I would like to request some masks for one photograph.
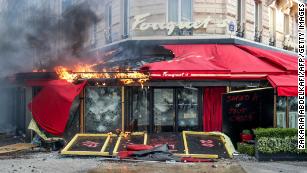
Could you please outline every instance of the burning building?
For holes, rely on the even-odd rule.
[[[71,133],[101,133],[119,130],[136,131],[146,131],[150,133],[173,132],[180,132],[184,130],[203,131],[222,131],[234,138],[245,128],[266,127],[295,127],[297,114],[292,110],[296,110],[295,83],[295,76],[297,72],[296,57],[292,51],[297,49],[295,42],[297,30],[295,17],[297,9],[297,2],[293,0],[275,1],[223,1],[219,2],[188,0],[149,1],[137,0],[94,1],[89,13],[81,2],[64,0],[65,10],[59,26],[66,26],[56,33],[60,37],[64,37],[68,42],[58,43],[64,45],[63,51],[57,51],[55,61],[48,61],[47,66],[40,66],[36,71],[55,71],[17,74],[16,80],[30,88],[25,93],[34,97],[29,107],[38,125],[51,134],[63,135],[64,131]],[[30,42],[40,47],[42,41],[30,33]],[[292,81],[290,86],[281,85],[285,81]],[[48,33],[39,34],[49,39]]]

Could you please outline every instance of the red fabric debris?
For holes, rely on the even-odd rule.
[[[118,152],[118,156],[120,159],[124,159],[131,158],[131,157],[135,151],[120,151]]]
[[[34,119],[41,128],[47,132],[54,135],[58,136],[62,135],[65,130],[66,125],[69,118],[69,112],[73,101],[78,94],[80,94],[86,83],[86,81],[80,84],[75,85],[64,80],[55,80],[53,81],[49,81],[43,86],[45,86],[42,90],[38,95],[34,97],[32,101],[28,106],[28,107],[32,113]]]
[[[149,150],[153,149],[153,147],[149,145],[139,144],[130,144],[126,146],[127,150],[130,151],[136,151]]]

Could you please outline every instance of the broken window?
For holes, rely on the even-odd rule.
[[[109,132],[113,132],[117,129],[121,129],[121,87],[87,87],[85,93],[86,91],[85,102],[85,129],[86,133]]]

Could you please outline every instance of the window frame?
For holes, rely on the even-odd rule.
[[[112,24],[113,20],[112,15],[112,2],[111,2],[107,4],[106,3],[105,12],[105,16],[106,16],[105,20],[106,18],[105,23],[106,28],[105,35],[105,39],[106,43],[112,43]]]
[[[177,8],[178,12],[177,16],[178,16],[176,23],[183,22],[182,19],[182,0],[175,0],[178,2],[178,6]],[[169,7],[169,0],[167,0],[166,3],[167,3],[166,8],[166,21],[168,22],[172,22],[170,21],[169,20],[169,9],[168,11]],[[193,0],[189,0],[191,3],[191,15],[190,13],[191,17],[190,22],[194,21],[193,20]]]
[[[159,132],[155,132],[154,115],[154,89],[173,89],[173,98],[174,114],[173,128],[173,132],[179,132],[178,117],[179,117],[178,110],[178,97],[177,92],[178,94],[178,89],[182,89],[185,87],[160,87],[156,86],[158,87],[150,87],[148,90],[147,97],[148,97],[147,101],[148,105],[147,104],[148,114],[148,121],[149,126],[147,130],[148,133],[161,133]],[[202,131],[203,129],[203,89],[204,88],[198,87],[197,96],[197,120],[198,118],[197,130]],[[132,98],[133,92],[132,94],[133,88],[129,88],[128,90],[129,94],[128,93],[128,98],[130,98],[127,105],[128,109],[126,117],[128,117],[126,127],[129,127],[129,124],[131,124],[133,116],[133,112],[132,109],[134,109],[133,106],[132,102],[133,102]],[[131,130],[133,129],[128,129]]]
[[[244,35],[245,25],[245,19],[246,21],[245,14],[245,2],[246,4],[245,0],[237,0],[237,7],[236,11],[237,15],[236,19],[237,23],[237,36],[244,38],[245,34]]]
[[[262,42],[262,29],[263,31],[262,24],[262,2],[258,2],[254,1],[254,35],[255,39],[253,39],[257,42]]]
[[[272,43],[272,45],[275,46],[276,42],[276,34],[277,30],[276,26],[277,28],[276,24],[277,12],[275,7],[271,6],[269,6],[269,37]],[[272,39],[274,40],[271,40]],[[274,45],[273,44],[274,42]]]
[[[130,34],[129,35],[130,19],[130,0],[121,0],[122,4],[122,16],[121,14],[122,22],[122,37],[123,39],[128,38]]]
[[[290,15],[285,13],[284,16],[284,17],[283,21],[284,19],[283,23],[284,21],[283,26],[283,30],[284,36],[289,35],[290,35]]]
[[[254,15],[255,22],[254,25],[255,31],[258,30],[256,31],[261,31],[262,25],[262,3],[260,2],[255,2]]]
[[[285,97],[286,99],[286,107],[285,112],[286,110],[285,118],[285,122],[286,126],[284,127],[278,127],[281,128],[289,128],[290,126],[290,114],[289,116],[290,108],[290,104],[289,102],[291,97],[296,97],[294,96],[279,96],[276,94],[273,96],[275,97],[274,100],[275,104],[274,102],[274,127],[277,128],[277,103],[278,97]],[[307,114],[306,113],[305,118],[307,118]],[[297,125],[296,123],[296,127],[293,128],[297,128]],[[306,111],[307,113],[307,110]]]

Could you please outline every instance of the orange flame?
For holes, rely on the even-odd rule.
[[[85,64],[79,64],[75,66],[74,66],[73,70],[67,68],[62,66],[59,66],[55,67],[55,71],[60,79],[63,79],[69,81],[67,82],[72,82],[79,79],[118,79],[125,85],[131,84],[135,82],[139,83],[143,86],[145,82],[149,80],[149,76],[143,73],[137,72],[136,71],[132,72],[122,72],[118,71],[110,73],[109,73],[104,69],[100,72],[93,69],[93,67],[98,64],[95,64],[91,65]]]

